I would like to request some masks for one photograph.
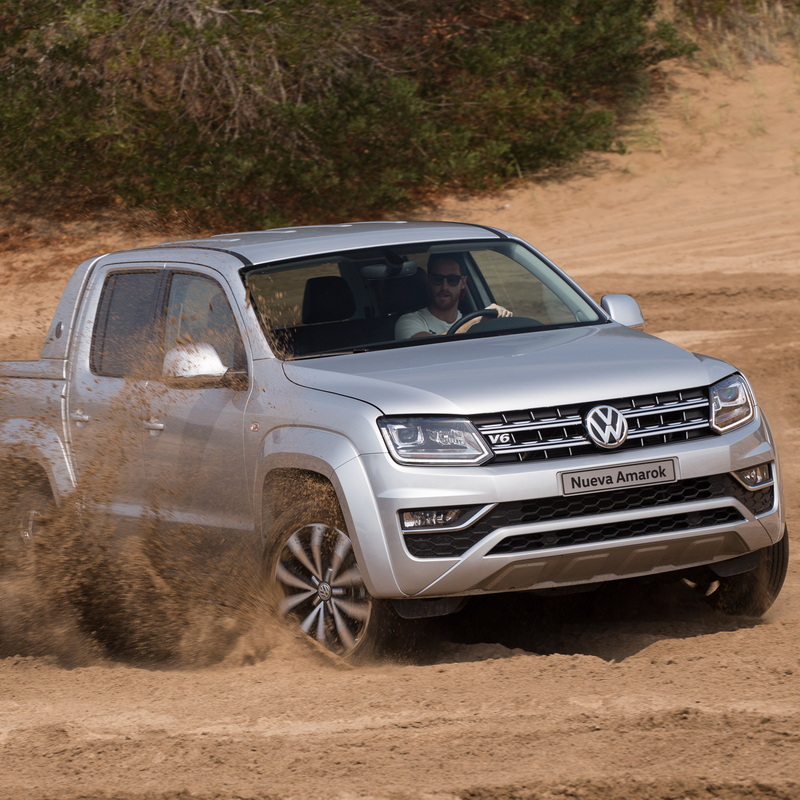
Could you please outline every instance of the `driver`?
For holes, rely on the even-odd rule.
[[[417,311],[402,315],[398,320],[395,327],[395,339],[406,339],[446,334],[450,328],[461,316],[458,305],[466,290],[467,275],[463,274],[460,265],[456,259],[447,255],[434,255],[428,261],[428,278],[429,300],[428,306]],[[499,317],[511,317],[512,312],[492,302],[486,309],[497,309]],[[481,321],[482,317],[475,317],[457,329],[456,333],[464,333],[474,325]]]

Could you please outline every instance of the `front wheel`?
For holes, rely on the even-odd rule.
[[[707,597],[708,602],[715,608],[727,614],[747,616],[761,616],[770,608],[782,588],[787,570],[789,555],[789,544],[788,531],[784,530],[782,538],[774,544],[760,551],[759,565],[751,571],[718,579],[718,585]]]
[[[384,652],[390,644],[398,643],[400,620],[386,602],[372,597],[367,590],[354,553],[352,543],[335,502],[317,503],[300,501],[280,516],[269,538],[272,543],[267,558],[268,578],[277,591],[278,615],[296,626],[320,647],[341,658],[348,660],[360,660]]]

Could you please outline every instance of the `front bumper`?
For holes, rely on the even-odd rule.
[[[336,472],[342,503],[368,589],[376,598],[435,597],[562,587],[674,571],[733,558],[776,542],[783,527],[779,468],[770,432],[762,416],[752,422],[733,433],[672,445],[542,462],[455,468],[398,466],[387,454],[371,454],[348,462]],[[566,471],[612,467],[674,459],[676,482],[626,489],[564,496],[561,474]],[[450,535],[402,531],[399,514],[406,509],[463,507],[478,506],[480,521]],[[729,473],[766,462],[772,462],[774,485],[751,496]],[[437,545],[426,550],[425,539]]]

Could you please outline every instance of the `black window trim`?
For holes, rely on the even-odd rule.
[[[116,282],[119,277],[126,275],[154,274],[159,276],[155,291],[156,303],[151,307],[149,317],[149,324],[155,328],[157,314],[163,318],[164,270],[155,267],[141,268],[133,268],[127,267],[110,269],[105,273],[98,301],[90,343],[89,354],[89,368],[91,373],[99,377],[125,379],[131,377],[130,375],[114,375],[100,371],[97,365],[96,356],[98,348],[99,333],[102,327],[104,337],[106,331],[110,306],[110,302],[103,317],[103,311],[107,290],[112,281]],[[158,312],[160,306],[162,310]],[[142,376],[146,378],[151,376]]]
[[[148,321],[158,339],[163,343],[166,326],[166,316],[170,289],[174,275],[183,274],[199,277],[216,283],[228,302],[239,337],[234,359],[242,362],[233,364],[232,370],[243,378],[249,387],[251,372],[249,365],[247,338],[225,285],[218,278],[205,272],[182,267],[158,266],[116,265],[105,273],[100,291],[89,348],[89,367],[91,374],[106,378],[127,379],[131,375],[112,375],[98,370],[96,356],[101,328],[105,334],[110,308],[110,302],[103,317],[103,310],[106,293],[110,283],[117,280],[120,276],[135,274],[156,274],[160,277],[155,290],[155,302],[151,308]],[[143,374],[142,379],[162,381],[162,375],[158,372],[152,375]]]

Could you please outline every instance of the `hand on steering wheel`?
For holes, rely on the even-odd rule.
[[[496,304],[492,303],[489,307],[472,312],[463,316],[450,326],[446,334],[448,336],[454,335],[466,323],[479,318],[487,318],[508,317],[513,316],[512,312]],[[473,326],[468,324],[467,330]]]

